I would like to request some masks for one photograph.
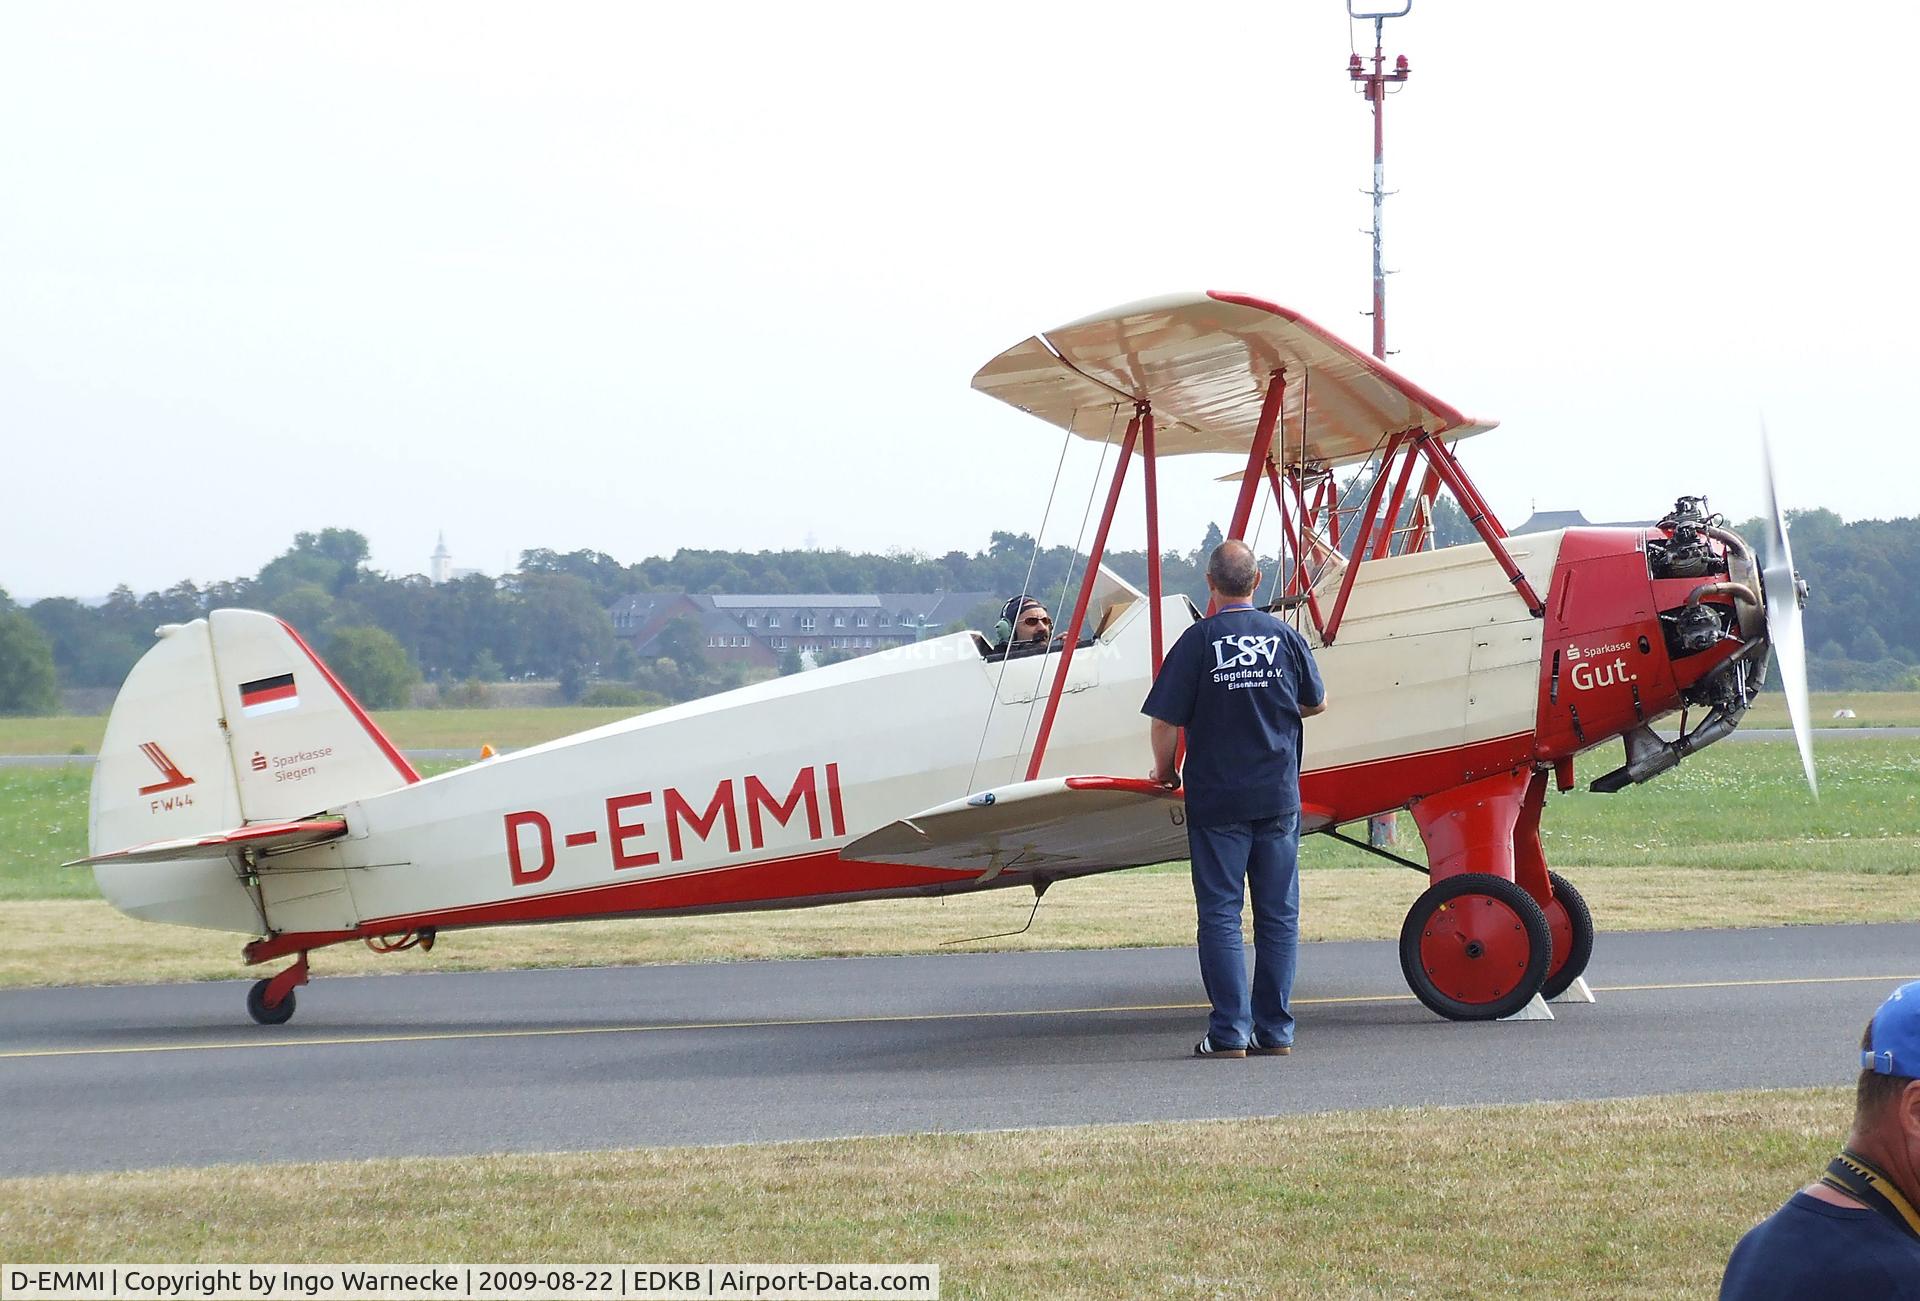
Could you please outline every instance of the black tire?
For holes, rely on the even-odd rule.
[[[1540,991],[1552,957],[1552,939],[1546,915],[1529,893],[1511,881],[1490,874],[1462,873],[1435,883],[1415,901],[1403,925],[1400,943],[1401,966],[1410,989],[1428,1009],[1450,1020],[1495,1020],[1521,1010]]]
[[[262,979],[250,986],[246,998],[247,1012],[256,1023],[264,1025],[277,1025],[286,1023],[293,1016],[296,1006],[295,992],[289,988],[278,1006],[269,1008],[265,1002],[270,979]]]
[[[1543,997],[1551,999],[1564,992],[1583,974],[1591,958],[1595,932],[1590,910],[1581,893],[1568,881],[1557,873],[1549,873],[1554,898],[1552,906],[1545,910],[1554,940],[1554,956],[1540,991]]]

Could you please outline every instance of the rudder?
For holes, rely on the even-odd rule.
[[[246,822],[290,820],[337,808],[349,802],[419,780],[419,776],[330,671],[291,627],[274,617],[250,611],[219,610],[209,616],[212,652],[243,817]]]

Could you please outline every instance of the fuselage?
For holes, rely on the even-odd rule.
[[[1022,780],[1061,653],[995,660],[975,633],[958,633],[675,706],[348,803],[344,839],[273,858],[259,876],[265,916],[274,934],[312,939],[571,918],[790,906],[983,888],[978,871],[841,860],[838,848],[868,831],[958,797]],[[1533,617],[1482,543],[1371,560],[1361,565],[1335,645],[1324,645],[1306,624],[1332,707],[1306,724],[1302,780],[1303,825],[1310,830],[1404,807],[1428,794],[1522,765],[1551,762],[1620,732],[1635,691],[1641,718],[1678,707],[1675,675],[1641,625],[1657,614],[1639,530],[1573,530],[1508,539],[1513,560],[1547,598],[1547,618]],[[1144,775],[1150,759],[1141,705],[1151,681],[1151,618],[1144,597],[1123,603],[1075,654],[1040,774]],[[259,933],[258,913],[245,898],[204,910],[195,924]],[[1183,596],[1161,602],[1169,643],[1199,614]],[[1573,707],[1583,720],[1578,737],[1563,725]],[[1023,884],[1019,873],[1004,873],[992,885]]]

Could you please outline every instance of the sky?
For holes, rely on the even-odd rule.
[[[1367,347],[1371,121],[1344,68],[1373,35],[1335,3],[855,5],[81,4],[22,1],[0,10],[0,586],[21,600],[251,575],[303,530],[359,529],[378,569],[421,573],[442,529],[456,564],[499,573],[530,547],[599,549],[627,562],[684,548],[976,551],[997,527],[1078,536],[1099,454],[969,389],[975,368],[1033,332],[1157,293],[1227,288],[1283,303]],[[1418,0],[1385,34],[1413,75],[1386,107],[1388,326],[1392,365],[1446,401],[1502,427],[1461,446],[1466,467],[1510,525],[1538,506],[1607,519],[1656,517],[1681,493],[1702,493],[1736,521],[1761,510],[1760,426],[1772,430],[1783,504],[1868,519],[1920,513],[1920,418],[1901,378],[1916,371],[1915,112],[1901,62],[1920,42],[1915,7]],[[1163,541],[1186,550],[1232,506],[1225,460],[1190,457],[1163,470]],[[1115,546],[1141,545],[1137,506],[1116,525]]]

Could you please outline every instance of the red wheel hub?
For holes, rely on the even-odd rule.
[[[1465,1004],[1492,1003],[1513,991],[1523,978],[1531,953],[1530,941],[1520,915],[1501,900],[1485,895],[1468,893],[1455,898],[1439,906],[1423,928],[1419,949],[1422,968],[1440,992]]]

